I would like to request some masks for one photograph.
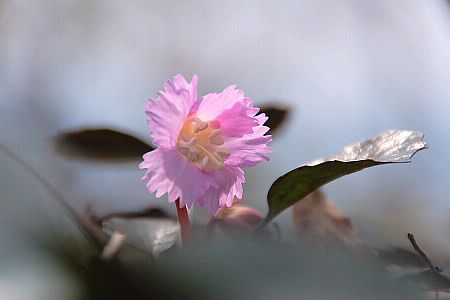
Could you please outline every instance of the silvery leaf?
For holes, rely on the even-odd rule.
[[[268,223],[276,216],[284,210],[288,208],[321,186],[346,175],[357,172],[369,167],[385,164],[396,163],[408,163],[417,151],[427,148],[427,144],[424,140],[424,134],[411,131],[390,130],[374,138],[352,145],[345,147],[343,151],[325,160],[317,160],[307,165],[294,169],[280,177],[273,183],[268,193],[268,199],[269,211],[261,227]]]
[[[178,222],[174,219],[165,217],[145,218],[122,218],[114,217],[103,221],[103,230],[112,236],[114,232],[119,232],[125,235],[125,243],[129,244],[156,257],[163,252],[175,245],[180,234]]]

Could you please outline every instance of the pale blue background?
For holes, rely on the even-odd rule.
[[[405,235],[408,231],[414,232],[438,262],[450,265],[450,166],[449,162],[450,130],[450,8],[448,1],[392,1],[388,0],[370,1],[346,0],[334,1],[164,1],[7,1],[0,2],[0,140],[35,166],[81,211],[90,202],[96,214],[158,205],[173,213],[172,207],[148,194],[139,179],[143,173],[133,164],[95,164],[64,160],[51,150],[51,139],[58,131],[90,125],[103,125],[128,131],[144,139],[149,139],[143,110],[149,97],[154,96],[164,81],[179,72],[190,78],[194,72],[200,75],[200,94],[221,90],[229,84],[236,84],[259,105],[275,102],[293,108],[288,124],[274,137],[272,160],[248,171],[245,203],[254,205],[262,212],[266,211],[265,195],[272,181],[286,171],[319,157],[335,153],[346,144],[370,137],[388,129],[410,129],[424,132],[431,149],[418,154],[410,165],[380,167],[342,179],[325,187],[327,194],[353,221],[365,243],[382,247],[392,245],[408,245]],[[0,153],[1,183],[0,234],[21,239],[24,233],[43,231],[52,217],[52,201],[41,187],[15,164]],[[282,225],[286,239],[292,234],[290,211],[276,219]]]

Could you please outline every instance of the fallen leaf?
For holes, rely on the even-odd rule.
[[[300,237],[310,237],[314,239],[319,239],[331,242],[340,242],[345,245],[355,246],[360,243],[357,232],[353,227],[350,219],[335,205],[327,200],[323,192],[318,189],[311,193],[293,206],[293,213],[295,225]]]
[[[376,254],[388,265],[392,265],[402,267],[414,268],[418,268],[419,270],[423,270],[426,266],[426,264],[420,256],[413,252],[399,247],[395,247],[390,249],[384,250],[376,250]]]

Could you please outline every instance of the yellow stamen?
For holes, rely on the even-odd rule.
[[[205,171],[211,172],[219,170],[225,167],[224,160],[231,154],[227,150],[221,147],[225,142],[220,129],[213,123],[203,121],[196,117],[194,117],[185,121],[184,125],[180,132],[177,142],[177,148],[181,155],[182,155],[195,166]]]

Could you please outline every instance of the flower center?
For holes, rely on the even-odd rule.
[[[210,122],[205,122],[196,117],[186,120],[179,134],[177,141],[177,150],[189,161],[195,166],[203,170],[210,172],[219,170],[224,168],[224,160],[231,154],[226,150],[221,147],[224,143],[221,131],[218,127],[219,127],[214,121]]]

